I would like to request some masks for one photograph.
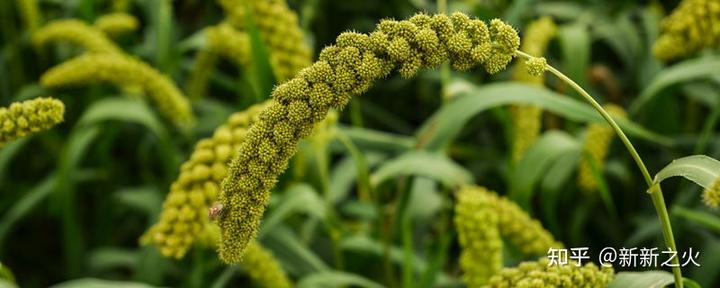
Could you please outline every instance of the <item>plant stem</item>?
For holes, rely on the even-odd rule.
[[[621,129],[613,119],[592,96],[579,85],[571,79],[550,65],[546,65],[546,70],[549,71],[561,80],[569,85],[587,101],[593,108],[599,112],[602,116],[610,125],[616,133],[630,153],[644,177],[645,181],[649,188],[648,192],[651,196],[656,211],[661,222],[663,234],[666,243],[672,251],[677,251],[669,216],[661,189],[659,185],[654,185],[653,180],[647,168],[633,145]],[[676,266],[672,268],[675,280],[676,287],[683,288],[682,276],[678,258],[674,257],[672,262]],[[518,50],[517,54],[522,57],[527,58],[535,57]]]

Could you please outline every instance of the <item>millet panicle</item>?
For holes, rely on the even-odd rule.
[[[208,217],[208,210],[216,202],[220,187],[220,183],[227,174],[227,165],[245,139],[249,126],[256,121],[265,104],[259,104],[250,107],[244,111],[235,113],[230,116],[226,123],[217,128],[211,137],[198,141],[193,152],[188,160],[181,165],[179,177],[172,184],[164,204],[158,223],[154,224],[141,238],[141,243],[157,245],[163,255],[167,257],[182,258],[194,242],[212,225]]]
[[[0,107],[0,148],[9,142],[41,131],[47,130],[63,121],[65,106],[61,101],[51,98],[39,98],[35,99],[12,103],[9,107]]]
[[[455,13],[451,16],[418,14],[405,21],[385,20],[378,24],[376,31],[369,34],[346,32],[337,37],[336,44],[323,49],[317,62],[301,71],[292,79],[276,87],[272,94],[272,101],[262,113],[260,119],[248,132],[247,140],[240,146],[240,150],[231,163],[228,176],[223,182],[220,198],[224,210],[218,221],[221,231],[220,257],[224,262],[233,263],[240,261],[246,246],[255,235],[270,195],[270,190],[275,184],[279,175],[285,170],[301,139],[309,136],[315,123],[323,120],[330,108],[343,108],[353,95],[361,94],[371,87],[374,81],[387,76],[396,69],[402,77],[413,77],[420,69],[435,67],[447,60],[457,70],[467,70],[482,64],[489,73],[496,73],[503,69],[513,58],[520,42],[517,33],[511,26],[497,19],[492,21],[489,28],[482,20],[472,19],[461,13]]]
[[[540,132],[541,128],[542,108],[531,105],[511,105],[510,109],[513,119],[513,133],[514,137],[512,151],[512,160],[515,164],[520,161],[529,147],[535,142]],[[529,24],[523,37],[521,50],[531,55],[538,56],[542,56],[547,48],[548,44],[555,36],[557,28],[551,17],[543,17]],[[513,80],[518,81],[532,85],[544,86],[544,77],[542,77],[546,64],[544,58],[533,58],[523,62],[518,62],[513,69]]]
[[[194,118],[189,101],[175,85],[173,81],[149,65],[137,59],[123,54],[91,53],[86,53],[58,65],[45,72],[41,77],[40,82],[43,87],[50,88],[77,85],[101,81],[106,81],[121,86],[135,86],[142,87],[154,101],[161,113],[179,127],[187,129],[193,125]]]

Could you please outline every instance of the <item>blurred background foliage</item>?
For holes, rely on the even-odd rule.
[[[492,77],[481,71],[453,72],[446,78],[440,69],[422,72],[411,80],[395,76],[380,82],[339,113],[339,125],[328,135],[316,135],[304,143],[274,192],[260,234],[260,241],[275,254],[292,279],[301,287],[463,287],[453,224],[453,190],[462,184],[477,183],[516,200],[568,247],[590,247],[593,252],[606,247],[664,247],[661,230],[644,184],[629,154],[614,140],[602,173],[596,173],[600,192],[588,195],[575,182],[586,123],[600,120],[587,116],[589,105],[555,107],[547,98],[566,97],[566,101],[580,100],[566,85],[548,76],[544,98],[511,83],[511,68]],[[24,0],[0,2],[0,104],[7,107],[11,102],[51,95],[66,103],[65,122],[50,131],[14,142],[0,150],[0,278],[24,287],[44,287],[72,280],[61,287],[99,287],[99,278],[119,287],[236,287],[250,284],[244,267],[223,265],[212,249],[193,248],[182,260],[165,259],[155,247],[138,245],[138,237],[157,219],[166,193],[197,140],[206,137],[230,115],[266,98],[275,82],[262,50],[251,52],[253,65],[238,66],[227,60],[219,61],[210,76],[206,94],[191,102],[198,123],[191,131],[180,131],[158,113],[156,107],[124,89],[105,83],[49,90],[39,85],[40,74],[79,53],[82,49],[66,44],[32,45],[30,28],[18,12]],[[552,16],[559,29],[545,56],[549,62],[586,88],[598,101],[632,108],[628,116],[638,128],[629,133],[653,173],[674,159],[694,153],[720,157],[720,142],[715,124],[720,113],[720,56],[712,49],[667,64],[654,59],[651,48],[660,31],[660,21],[679,1],[618,1],[450,0],[446,11],[463,11],[482,19],[502,18],[522,33],[527,24],[542,16]],[[203,28],[220,23],[225,16],[216,1],[183,0],[127,1],[127,12],[139,18],[139,29],[115,38],[119,47],[167,75],[185,92],[197,52],[207,45],[201,35]],[[420,11],[436,13],[438,2],[421,0],[288,0],[315,55],[344,31],[370,32],[382,18],[404,19]],[[706,287],[720,286],[720,226],[719,212],[701,204],[700,189],[684,180],[668,180],[664,189],[679,250],[698,249],[702,266],[684,268],[685,275]],[[531,102],[554,112],[543,115],[543,134],[516,166],[511,161],[513,137],[511,114],[504,104]],[[74,18],[90,23],[117,8],[118,1],[84,0],[38,0],[41,24],[55,19]],[[445,125],[426,148],[423,132],[441,121]],[[525,259],[512,249],[505,256],[506,267]],[[515,97],[504,103],[483,103],[483,99],[511,95]],[[478,99],[451,106],[458,94]],[[459,107],[478,107],[461,114]]]

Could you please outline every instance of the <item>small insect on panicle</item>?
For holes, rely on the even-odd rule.
[[[213,206],[209,208],[209,214],[208,214],[211,221],[213,221],[217,219],[221,214],[223,210],[223,206],[221,203],[217,202],[215,202]]]

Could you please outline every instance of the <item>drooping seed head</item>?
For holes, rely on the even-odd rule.
[[[718,177],[713,183],[713,184],[704,190],[703,195],[703,200],[705,204],[711,207],[716,208],[720,207],[720,177]]]

